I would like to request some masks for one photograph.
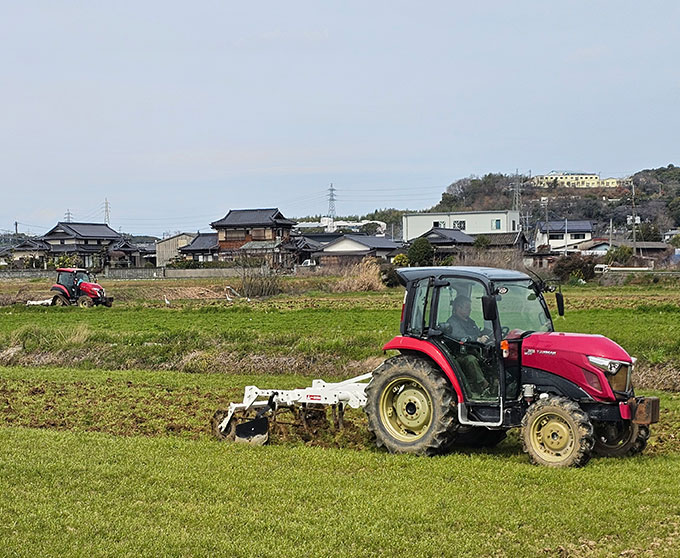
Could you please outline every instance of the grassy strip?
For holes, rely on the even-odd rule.
[[[680,462],[679,456],[596,461],[583,470],[555,470],[533,467],[520,458],[489,454],[456,454],[434,459],[300,447],[252,447],[166,438],[119,438],[98,434],[0,428],[0,536],[5,556],[203,556],[212,555],[263,556],[396,556],[408,549],[408,556],[454,555],[459,556],[632,555],[677,556],[680,551],[680,486],[674,482]]]
[[[185,301],[168,308],[143,305],[122,305],[109,309],[9,307],[0,309],[0,364],[25,365],[74,365],[85,368],[117,368],[174,369],[188,372],[301,373],[312,371],[310,375],[344,375],[348,366],[357,371],[368,366],[362,360],[381,357],[380,347],[397,333],[401,295],[398,289],[385,293],[317,294],[294,297],[284,296],[260,302],[231,304],[225,302]],[[566,318],[555,318],[557,330],[602,334],[612,338],[648,367],[660,365],[665,379],[655,383],[653,371],[645,373],[645,385],[674,389],[673,368],[680,368],[680,323],[677,303],[668,301],[669,290],[657,287],[644,294],[638,289],[629,288],[617,296],[612,289],[570,289],[567,298],[576,302],[576,309],[568,310]]]

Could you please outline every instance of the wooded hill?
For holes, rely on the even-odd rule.
[[[511,209],[513,203],[514,183],[520,183],[523,204],[522,213],[528,212],[530,229],[537,221],[545,219],[547,198],[548,219],[587,219],[596,222],[596,233],[604,230],[612,219],[615,227],[625,228],[627,216],[632,214],[632,189],[622,188],[534,188],[528,176],[490,173],[480,177],[470,177],[457,180],[448,186],[442,194],[441,201],[432,208],[421,210],[425,212],[441,211],[445,212],[502,209]],[[635,192],[636,213],[645,225],[645,240],[660,240],[659,233],[680,226],[680,168],[670,164],[666,167],[639,171],[632,176]],[[401,227],[401,216],[408,211],[391,208],[377,210],[361,218],[379,220]]]

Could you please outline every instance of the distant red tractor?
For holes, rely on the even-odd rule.
[[[105,296],[105,289],[97,283],[96,278],[86,270],[81,268],[59,268],[57,271],[57,282],[51,287],[50,291],[56,292],[52,299],[52,306],[60,306],[77,305],[81,307],[91,307],[97,305],[112,306],[113,298]]]

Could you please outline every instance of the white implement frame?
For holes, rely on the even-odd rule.
[[[311,387],[289,390],[261,389],[255,386],[246,386],[243,403],[231,403],[225,418],[217,427],[220,432],[225,432],[235,412],[270,407],[274,410],[278,408],[290,408],[307,404],[316,406],[321,405],[331,406],[340,404],[355,408],[363,408],[366,404],[365,389],[372,376],[372,372],[335,383],[328,383],[320,379],[313,380]]]

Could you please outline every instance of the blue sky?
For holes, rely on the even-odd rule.
[[[419,209],[435,205],[447,185],[458,178],[490,172],[548,172],[554,169],[585,170],[613,177],[678,161],[680,83],[678,30],[680,5],[675,2],[343,2],[32,2],[4,2],[0,22],[1,113],[0,140],[0,229],[13,229],[16,219],[22,232],[44,233],[70,209],[75,219],[102,221],[104,198],[111,202],[111,226],[128,232],[155,234],[177,230],[205,230],[231,208],[278,207],[290,217],[326,213],[328,184],[337,187],[337,214],[358,214],[384,207]]]

